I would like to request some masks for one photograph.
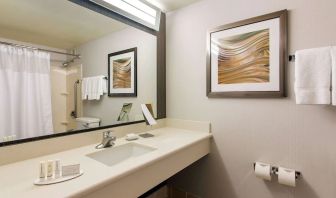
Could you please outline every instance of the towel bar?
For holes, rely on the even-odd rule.
[[[295,55],[289,55],[289,61],[291,62],[295,62]]]

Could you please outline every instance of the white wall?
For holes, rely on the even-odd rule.
[[[286,198],[290,197],[299,198],[332,198],[336,196],[336,108],[328,106],[300,106],[295,104],[293,89],[294,73],[294,63],[289,63],[287,73],[288,97],[279,99],[210,99],[206,97],[206,31],[211,28],[244,19],[253,17],[284,9],[289,9],[289,52],[294,54],[295,50],[336,44],[336,0],[204,0],[190,6],[168,14],[167,19],[167,109],[168,117],[197,120],[211,120],[214,138],[210,155],[176,177],[174,181],[178,186],[206,198]],[[275,182],[264,182],[253,175],[252,165],[253,161],[264,161],[300,170],[303,175],[296,188],[283,187]]]
[[[156,37],[137,29],[130,27],[118,32],[113,33],[109,35],[90,42],[78,47],[77,52],[82,55],[81,62],[83,65],[83,77],[88,77],[100,75],[108,76],[108,54],[119,51],[135,47],[137,47],[137,74],[138,78],[137,82],[138,90],[138,94],[137,98],[129,97],[109,97],[105,95],[100,101],[84,101],[83,108],[84,116],[97,117],[102,119],[102,125],[115,123],[117,119],[123,103],[133,102],[130,119],[134,119],[137,114],[142,115],[140,104],[145,103],[152,103],[156,113],[156,51]]]

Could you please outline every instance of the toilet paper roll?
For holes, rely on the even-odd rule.
[[[271,165],[269,164],[264,163],[260,162],[256,162],[255,165],[255,175],[260,178],[266,180],[271,181]]]
[[[293,187],[297,186],[296,185],[296,178],[295,173],[296,171],[292,169],[282,168],[284,167],[279,167],[278,172],[278,182],[281,184]]]

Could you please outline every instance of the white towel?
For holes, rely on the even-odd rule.
[[[99,83],[99,88],[100,92],[104,93],[103,94],[108,92],[107,87],[107,80],[105,76],[97,76]]]
[[[103,93],[107,93],[107,84],[106,80],[104,76],[97,76],[95,77],[91,77],[83,78],[82,83],[82,100],[100,100],[101,96],[105,94]]]
[[[330,90],[331,80],[331,47],[322,47],[324,48],[319,48],[303,50],[297,51],[295,55],[295,86],[296,104],[331,104],[331,94]]]
[[[336,106],[336,46],[332,46],[334,47],[331,47],[331,51],[332,67],[332,84],[331,82],[332,88],[332,105]]]

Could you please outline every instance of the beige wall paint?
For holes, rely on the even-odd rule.
[[[211,120],[214,138],[210,156],[197,163],[183,172],[175,178],[174,183],[187,190],[206,198],[289,198],[331,198],[336,197],[336,120],[336,108],[329,106],[300,106],[295,104],[293,89],[294,73],[294,63],[289,63],[287,72],[288,97],[279,99],[208,99],[205,94],[206,82],[205,70],[206,66],[206,31],[210,28],[248,18],[284,9],[289,9],[289,52],[293,53],[299,49],[330,45],[336,45],[335,37],[336,33],[335,11],[336,1],[332,0],[252,0],[204,0],[167,15],[167,109],[168,117],[197,120]],[[296,188],[283,187],[276,182],[265,182],[254,177],[252,166],[253,161],[263,161],[275,164],[298,169],[303,173],[303,177],[298,183]]]
[[[178,0],[146,0],[150,3],[156,6],[165,12],[169,12],[175,10],[193,3],[200,0],[182,0],[184,1]]]
[[[123,104],[124,103],[133,103],[132,109],[130,115],[130,119],[133,121],[136,115],[142,115],[140,104],[145,103],[152,103],[153,105],[154,112],[156,112],[156,37],[152,35],[137,29],[130,27],[120,31],[82,45],[77,48],[77,52],[82,55],[80,61],[83,67],[83,77],[88,77],[100,75],[108,76],[108,54],[131,48],[137,47],[137,81],[138,95],[136,98],[132,97],[109,97],[105,95],[98,101],[83,101],[83,116],[88,117],[94,117],[101,118],[102,125],[105,125],[117,123],[117,119]]]

